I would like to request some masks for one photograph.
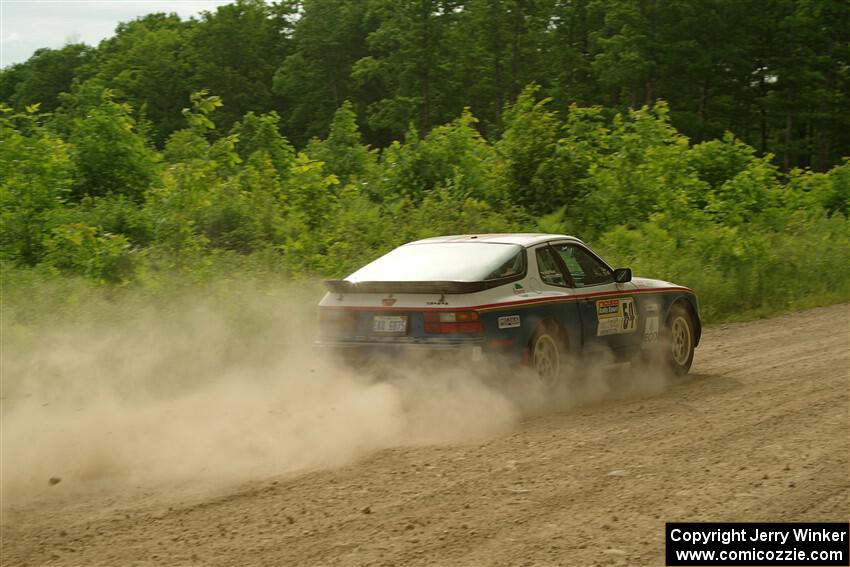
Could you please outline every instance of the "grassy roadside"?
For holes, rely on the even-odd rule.
[[[48,273],[39,269],[4,269],[0,283],[0,329],[4,342],[13,337],[43,329],[86,321],[120,321],[144,310],[167,312],[176,305],[183,305],[201,300],[231,314],[236,314],[250,306],[253,313],[262,302],[296,298],[300,318],[312,316],[315,305],[325,292],[319,278],[292,281],[275,274],[255,275],[240,275],[236,272],[200,281],[191,281],[176,274],[153,281],[117,286],[96,283],[85,277],[71,277]],[[833,289],[809,289],[795,295],[784,294],[781,301],[774,301],[751,307],[738,307],[739,303],[728,302],[727,298],[736,295],[732,289],[707,289],[686,280],[669,278],[675,282],[693,286],[700,299],[702,316],[705,324],[747,321],[805,309],[849,302],[850,298],[846,283]],[[650,271],[638,269],[635,275],[655,277]],[[716,298],[723,304],[721,309],[711,301]]]

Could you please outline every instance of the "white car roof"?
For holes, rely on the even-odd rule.
[[[454,235],[435,237],[415,241],[407,244],[410,245],[426,243],[449,242],[465,242],[463,241],[515,244],[521,245],[526,247],[554,240],[571,240],[577,242],[583,243],[580,239],[567,235],[536,233],[502,233],[500,234],[476,234]]]

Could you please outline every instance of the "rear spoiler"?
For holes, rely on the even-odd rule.
[[[425,293],[456,294],[473,293],[493,288],[522,279],[523,275],[519,274],[515,276],[484,281],[469,282],[463,281],[375,281],[351,282],[347,280],[327,280],[323,282],[327,289],[335,293]]]

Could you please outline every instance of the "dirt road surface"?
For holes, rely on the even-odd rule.
[[[690,377],[674,382],[656,396],[599,402],[564,413],[526,418],[511,432],[477,444],[384,450],[345,468],[260,479],[214,494],[146,489],[101,489],[82,497],[50,493],[38,499],[8,506],[3,516],[2,565],[401,565],[663,565],[665,521],[847,521],[850,514],[850,308],[842,304],[753,322],[707,328]]]

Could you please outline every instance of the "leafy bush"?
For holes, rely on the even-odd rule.
[[[0,253],[3,259],[23,265],[34,265],[43,259],[43,240],[55,223],[54,218],[69,194],[73,181],[73,168],[68,145],[41,125],[40,121],[36,115],[37,106],[29,108],[27,113],[13,113],[9,107],[0,104],[0,138],[3,142],[0,146]]]
[[[723,227],[704,214],[695,214],[687,219],[670,219],[660,215],[636,228],[617,227],[605,233],[598,244],[599,251],[619,265],[632,267],[636,274],[675,282],[696,289],[700,297],[702,316],[708,321],[739,317],[752,313],[766,313],[836,301],[846,301],[850,294],[850,225],[845,217],[797,211],[786,213],[782,230],[765,230],[760,226]]]
[[[86,276],[98,281],[109,283],[126,283],[135,276],[135,267],[132,255],[132,250],[125,236],[98,232],[96,228],[82,224],[70,224],[57,227],[45,241],[45,264],[64,273]]]
[[[731,318],[848,299],[850,233],[847,216],[850,203],[850,160],[824,174],[798,169],[782,175],[772,162],[730,135],[693,146],[671,126],[666,104],[620,113],[601,108],[571,107],[560,113],[531,86],[505,114],[503,138],[492,143],[481,136],[470,112],[421,136],[411,127],[406,139],[378,152],[362,144],[353,109],[345,103],[337,112],[327,139],[310,141],[305,151],[296,151],[279,132],[277,115],[248,113],[225,134],[219,132],[214,118],[223,101],[203,91],[195,94],[183,114],[187,126],[170,135],[161,154],[149,148],[130,110],[111,95],[89,87],[79,90],[73,104],[53,118],[1,108],[0,127],[5,142],[0,149],[0,254],[21,283],[20,267],[33,266],[33,278],[86,278],[103,285],[132,284],[146,289],[225,282],[241,272],[253,278],[306,279],[341,276],[408,240],[441,234],[528,231],[576,234],[617,264],[631,266],[636,273],[692,286],[700,295],[706,321]],[[90,125],[79,118],[78,109],[88,108],[94,118]],[[65,142],[51,128],[67,133]],[[67,201],[73,187],[78,198]]]
[[[143,201],[145,191],[156,182],[156,170],[159,156],[148,144],[147,140],[138,130],[130,105],[116,102],[113,93],[106,89],[100,89],[97,104],[91,106],[83,105],[73,118],[69,141],[72,147],[76,172],[74,193],[77,197],[90,196],[123,195],[137,202]]]

